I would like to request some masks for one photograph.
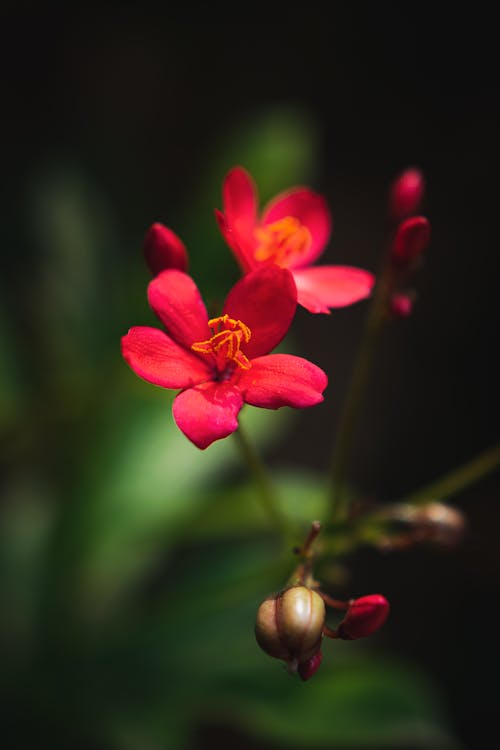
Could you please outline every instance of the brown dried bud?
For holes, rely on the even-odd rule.
[[[458,542],[461,538],[464,532],[466,525],[465,515],[459,509],[441,502],[433,501],[419,507],[419,513],[418,520],[429,541],[445,545],[452,545]]]
[[[294,671],[301,664],[309,661],[320,649],[326,612],[324,602],[320,595],[313,590],[303,585],[295,585],[265,599],[259,607],[256,618],[255,633],[257,643],[268,655],[287,661]]]
[[[449,546],[457,544],[461,539],[466,528],[466,517],[462,511],[445,503],[438,501],[429,501],[423,504],[415,505],[407,503],[394,505],[383,508],[379,515],[380,519],[392,524],[395,528],[389,531],[390,535],[382,540],[383,546],[388,549],[407,546],[421,542],[427,542]]]

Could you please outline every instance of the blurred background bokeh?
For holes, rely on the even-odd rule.
[[[255,646],[252,623],[259,600],[282,584],[288,574],[231,439],[197,452],[172,424],[171,394],[141,382],[122,361],[118,341],[131,325],[155,323],[144,294],[149,275],[140,251],[145,231],[158,220],[181,235],[189,250],[191,272],[207,300],[220,301],[239,273],[217,230],[212,209],[221,206],[221,182],[228,168],[240,163],[254,174],[263,202],[284,188],[304,183],[325,194],[334,213],[334,231],[323,262],[358,265],[376,272],[386,233],[386,194],[394,176],[408,166],[420,166],[428,183],[423,209],[433,225],[432,243],[415,280],[418,296],[413,317],[390,325],[381,343],[356,438],[351,480],[363,494],[389,503],[441,475],[498,441],[498,169],[499,97],[492,19],[429,16],[399,5],[388,12],[333,3],[327,20],[314,5],[288,9],[286,16],[270,17],[268,8],[246,6],[237,21],[218,10],[127,5],[58,11],[7,3],[1,12],[2,148],[2,266],[0,312],[0,395],[2,486],[0,513],[0,735],[3,748],[118,750],[200,750],[204,748],[479,748],[495,725],[497,656],[495,605],[499,579],[499,473],[490,475],[453,498],[469,519],[461,545],[450,550],[426,546],[389,554],[366,548],[349,561],[348,596],[381,591],[392,601],[391,618],[369,643],[326,643],[323,667],[309,683],[299,683]],[[362,303],[322,317],[298,311],[289,346],[323,367],[331,378],[324,404],[303,413],[247,411],[242,417],[280,484],[289,512],[303,524],[322,514],[322,481],[367,307]]]

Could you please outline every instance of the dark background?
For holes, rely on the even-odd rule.
[[[492,19],[474,9],[474,15],[441,18],[415,5],[383,12],[333,3],[327,19],[314,5],[287,9],[286,15],[273,17],[265,6],[233,9],[239,20],[229,21],[227,11],[118,6],[84,10],[44,11],[16,5],[1,12],[2,128],[3,294],[9,308],[17,311],[26,328],[25,349],[30,351],[30,317],[37,306],[30,297],[30,278],[39,272],[38,246],[24,221],[29,185],[51,160],[86,166],[109,205],[129,264],[149,224],[158,219],[174,227],[177,207],[187,227],[199,220],[189,215],[190,195],[204,179],[202,172],[210,153],[221,147],[227,134],[268,107],[306,114],[318,130],[321,149],[312,185],[326,195],[334,212],[334,233],[326,259],[376,269],[384,234],[387,189],[394,176],[408,165],[422,168],[427,186],[423,210],[432,223],[432,242],[415,282],[419,297],[412,319],[394,323],[382,341],[359,430],[353,472],[362,488],[392,500],[454,468],[499,439],[498,282],[500,267],[498,240],[499,109],[497,55]],[[497,634],[499,479],[497,472],[457,497],[470,522],[461,546],[451,551],[421,549],[390,557],[366,553],[353,568],[366,590],[383,588],[395,606],[387,637],[396,651],[410,654],[431,672],[448,697],[452,720],[466,748],[477,748],[495,727]],[[365,311],[359,306],[317,321],[313,340],[307,315],[299,310],[298,331],[308,355],[331,373],[331,386],[341,404]],[[334,409],[304,414],[300,435],[292,434],[271,460],[301,461],[317,469],[325,465],[337,415]],[[106,284],[121,284],[120,264]],[[224,738],[213,728],[206,741]]]

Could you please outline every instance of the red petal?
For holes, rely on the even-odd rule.
[[[205,449],[216,440],[226,437],[238,428],[237,416],[244,403],[239,389],[229,383],[222,383],[208,382],[184,391],[175,398],[173,406],[173,413],[175,421],[182,432],[200,449]]]
[[[336,308],[350,305],[370,296],[376,279],[373,274],[362,269],[346,266],[316,266],[306,269],[294,270],[293,275],[296,283],[298,302],[312,313],[328,313],[330,308]]]
[[[249,173],[240,166],[236,166],[229,171],[224,180],[223,185],[223,204],[225,217],[229,225],[235,227],[241,232],[252,232],[257,219],[257,191],[254,183]]]
[[[189,349],[192,343],[210,338],[211,334],[208,324],[208,318],[206,309],[196,285],[189,275],[177,270],[167,270],[160,273],[148,286],[148,297],[150,305],[173,339],[183,346]]]
[[[298,262],[289,264],[291,268],[297,266],[303,267],[310,264],[322,254],[330,238],[332,227],[332,217],[326,200],[320,195],[306,188],[296,188],[276,196],[268,205],[263,213],[262,219],[264,224],[269,224],[288,216],[296,218],[309,229],[312,240],[310,249],[296,258]]]
[[[143,248],[144,255],[150,269],[155,276],[163,270],[170,269],[177,269],[181,271],[186,271],[188,266],[188,261],[187,252],[185,246],[178,236],[171,230],[167,227],[159,223],[155,223],[149,229],[144,239]]]
[[[328,383],[327,375],[318,367],[307,360],[296,356],[283,354],[274,354],[252,360],[252,367],[241,375],[238,384],[246,403],[264,408],[275,409],[285,406],[300,408],[312,406],[323,401],[322,394]]]
[[[238,281],[230,291],[224,305],[224,310],[230,317],[241,321],[251,329],[251,341],[241,346],[248,359],[270,352],[285,336],[291,324],[296,308],[296,288],[291,272],[274,264],[253,270]]]
[[[227,222],[224,214],[215,208],[215,216],[220,230],[226,242],[234,253],[244,273],[249,271],[255,265],[254,256],[254,249],[253,242],[250,243],[243,238],[237,237],[234,230]]]
[[[256,243],[254,236],[254,230],[257,220],[258,197],[256,187],[249,173],[241,167],[237,166],[231,169],[224,179],[223,186],[223,200],[224,214],[216,211],[216,216],[222,233],[226,241],[235,254],[245,273],[255,266],[254,254]]]
[[[211,371],[208,365],[193,353],[180,346],[162,331],[151,327],[133,327],[122,339],[121,344],[123,357],[137,375],[150,383],[167,388],[184,388],[205,381],[211,377]]]

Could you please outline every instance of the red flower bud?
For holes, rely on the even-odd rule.
[[[265,599],[259,607],[256,618],[255,633],[257,643],[268,655],[288,661],[293,670],[304,664],[302,672],[310,677],[320,664],[310,662],[320,649],[325,618],[325,604],[319,594],[304,585],[296,585]]]
[[[322,660],[322,653],[319,649],[309,660],[300,664],[299,665],[297,670],[300,677],[303,681],[306,681],[312,677],[318,669],[321,664]]]
[[[405,293],[395,293],[390,300],[390,313],[396,318],[405,318],[411,315],[413,309],[414,299],[412,295]]]
[[[390,190],[389,203],[390,214],[395,221],[399,221],[415,213],[418,209],[424,193],[425,184],[422,172],[416,168],[409,168],[401,173],[394,181]]]
[[[425,250],[429,243],[430,239],[430,225],[427,219],[422,216],[414,216],[401,222],[397,229],[392,248],[392,258],[398,262],[409,263],[417,257]]]
[[[176,234],[167,227],[159,223],[154,223],[150,228],[146,234],[143,245],[143,250],[146,261],[151,271],[154,276],[158,275],[161,271],[169,269],[176,269],[186,272],[188,265],[188,258],[186,249],[184,244]]]
[[[344,618],[338,628],[337,633],[340,638],[349,640],[367,636],[371,634],[380,628],[386,620],[389,613],[389,603],[384,596],[377,594],[369,595],[356,599],[351,602]]]

